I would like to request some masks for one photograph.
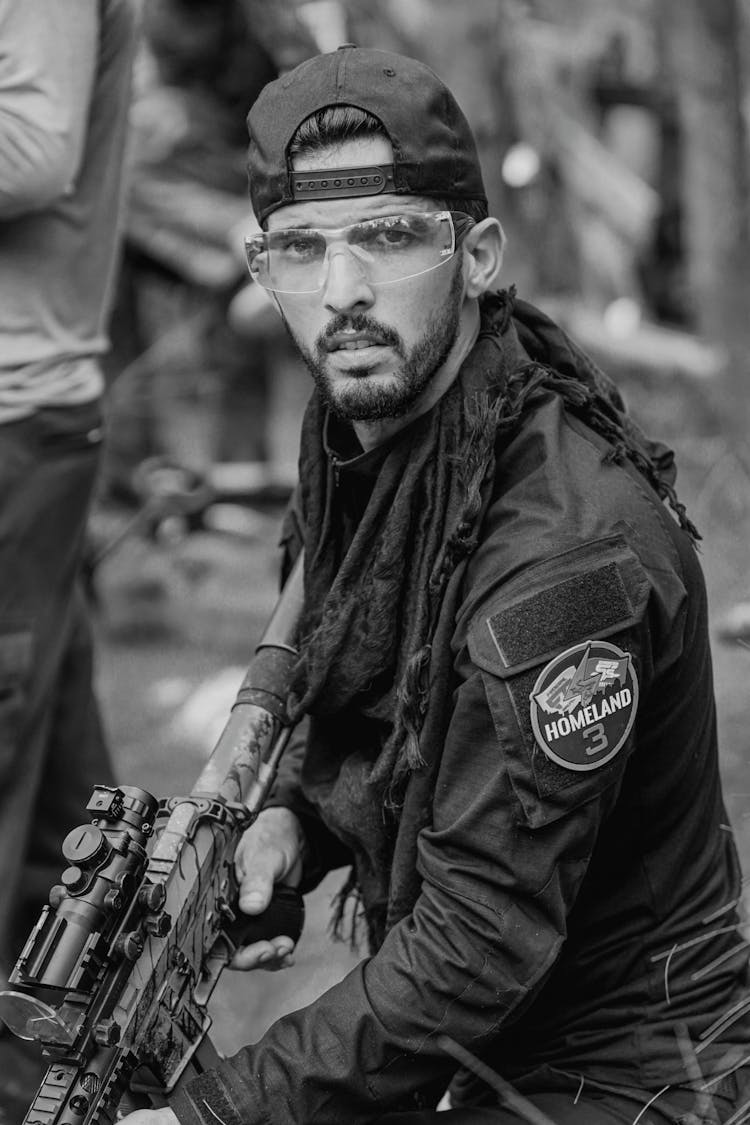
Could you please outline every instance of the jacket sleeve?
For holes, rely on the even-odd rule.
[[[306,717],[294,730],[282,757],[277,775],[264,808],[285,807],[296,815],[303,830],[305,842],[302,879],[299,888],[303,895],[313,890],[330,871],[352,864],[352,856],[349,850],[326,826],[315,809],[306,798],[300,779],[308,735],[309,722]]]
[[[182,1125],[210,1124],[218,1117],[226,1123],[366,1122],[388,1109],[414,1105],[413,1093],[434,1104],[453,1069],[439,1049],[441,1033],[478,1052],[530,1002],[552,969],[566,936],[566,920],[584,877],[600,825],[616,798],[633,742],[629,724],[605,723],[603,736],[612,735],[609,757],[594,738],[602,765],[578,771],[552,761],[542,751],[532,725],[530,696],[537,685],[549,707],[573,673],[590,682],[595,673],[608,682],[607,696],[623,687],[624,665],[603,664],[599,674],[583,662],[597,613],[608,645],[626,656],[632,680],[646,690],[651,662],[643,616],[648,587],[632,558],[622,567],[616,558],[593,575],[590,560],[577,558],[569,584],[559,581],[560,563],[535,576],[512,597],[504,591],[478,608],[457,658],[459,681],[435,790],[432,825],[420,834],[418,864],[423,887],[413,912],[392,929],[380,950],[307,1008],[281,1018],[260,1041],[189,1084],[173,1105]],[[546,618],[557,623],[553,648],[537,623]],[[576,607],[585,588],[589,602],[585,612]]]
[[[306,893],[314,889],[328,872],[351,863],[352,857],[347,847],[330,832],[305,796],[301,782],[301,774],[309,732],[310,720],[306,716],[293,730],[288,744],[282,756],[275,780],[264,807],[286,807],[298,817],[305,836],[305,850],[301,892]],[[281,585],[285,585],[294,564],[303,548],[303,517],[301,507],[301,490],[298,484],[289,501],[283,518],[280,535],[281,561]]]
[[[99,50],[99,28],[98,5],[88,0],[68,0],[63,4],[51,4],[43,0],[0,0],[0,131],[0,222],[42,209],[73,188],[84,150],[90,100]]]

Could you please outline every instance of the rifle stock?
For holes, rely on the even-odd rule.
[[[62,852],[69,864],[24,947],[9,980],[10,988],[0,995],[0,1016],[16,1034],[39,1041],[51,1065],[24,1119],[24,1125],[112,1125],[125,1091],[137,1092],[152,1105],[165,1105],[180,1083],[201,1072],[219,1058],[208,1037],[211,1020],[206,1006],[222,971],[237,946],[285,932],[296,940],[303,924],[302,900],[295,890],[282,888],[268,912],[256,919],[236,914],[237,885],[233,866],[235,847],[264,804],[290,733],[286,704],[302,603],[302,558],[292,571],[254,657],[218,743],[188,796],[159,801],[136,787],[96,787],[87,807],[93,820],[68,834]]]

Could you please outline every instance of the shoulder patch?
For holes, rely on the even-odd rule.
[[[630,654],[605,641],[591,640],[570,647],[548,662],[538,677],[530,694],[531,723],[536,742],[550,760],[567,769],[580,772],[595,770],[612,760],[625,743],[635,720],[638,701],[638,681]]]

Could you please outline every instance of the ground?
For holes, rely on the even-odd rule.
[[[275,597],[278,512],[271,510],[252,517],[242,536],[213,533],[194,534],[175,544],[160,547],[131,537],[101,565],[98,577],[100,605],[97,617],[99,691],[121,782],[144,787],[159,796],[187,793],[212,747]],[[679,493],[704,536],[700,551],[709,593],[723,772],[729,814],[737,834],[744,870],[750,873],[750,741],[748,730],[749,643],[721,639],[721,625],[732,606],[750,598],[750,568],[746,551],[750,536],[750,480],[744,466],[721,437],[689,432],[673,424],[672,440],[681,468]],[[224,974],[213,1003],[215,1042],[227,1054],[258,1037],[277,1015],[302,1005],[340,977],[358,958],[346,945],[332,945],[326,933],[332,896],[343,880],[344,872],[334,874],[307,902],[308,921],[293,968],[281,973]],[[669,404],[657,399],[656,419],[669,412]]]

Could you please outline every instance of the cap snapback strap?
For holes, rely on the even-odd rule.
[[[292,198],[296,201],[341,198],[364,195],[371,195],[395,191],[394,166],[391,164],[292,172],[289,179]]]

